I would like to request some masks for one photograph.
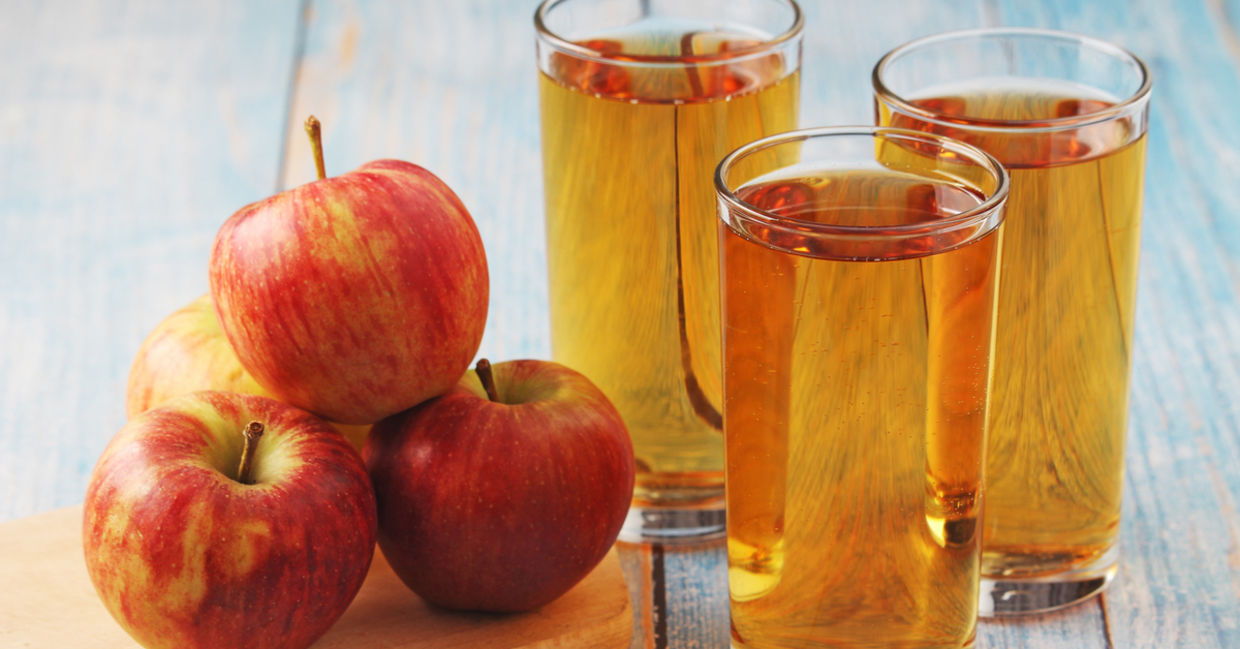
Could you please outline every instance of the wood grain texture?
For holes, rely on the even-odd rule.
[[[276,181],[296,27],[296,2],[165,3],[118,0],[109,2],[8,2],[0,25],[0,279],[0,512],[0,521],[80,501],[93,463],[110,437],[124,422],[124,388],[130,360],[148,331],[171,312],[207,290],[206,263],[214,231],[237,207],[270,193]]]
[[[803,45],[801,127],[874,124],[874,107],[871,79],[872,70],[881,56],[894,47],[915,38],[947,30],[980,27],[990,24],[985,0],[930,0],[918,2],[899,0],[874,0],[866,2],[841,2],[811,1],[802,3],[805,25]]]
[[[529,613],[503,615],[453,612],[429,606],[410,591],[391,570],[382,554],[377,554],[360,592],[337,623],[314,645],[315,649],[344,649],[356,646],[371,649],[560,649],[579,647],[621,649],[629,644],[631,611],[618,559],[613,551],[580,583],[552,603]],[[0,524],[0,584],[0,646],[117,649],[130,649],[138,646],[108,613],[96,596],[86,571],[80,535],[82,508],[75,506]]]
[[[682,647],[686,649],[711,649],[728,645],[729,639],[727,569],[726,549],[723,541],[708,544],[667,547],[664,556],[664,570],[669,587],[666,599],[668,607],[668,647]]]
[[[652,550],[655,546],[648,545],[619,543],[616,547],[629,592],[631,605],[633,612],[633,622],[630,649],[654,649],[656,645],[656,617],[666,614],[663,605],[656,610],[654,596],[656,588],[654,582]]]

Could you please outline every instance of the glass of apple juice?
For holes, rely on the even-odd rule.
[[[955,32],[928,37],[893,50],[877,64],[873,74],[878,123],[949,135],[987,150],[1003,163],[1011,176],[999,298],[985,524],[983,528],[982,615],[1036,613],[1071,604],[1101,591],[1115,575],[1123,475],[1150,79],[1141,60],[1111,43],[1068,33],[1029,29],[1005,28]]]
[[[712,174],[721,157],[743,143],[796,126],[802,17],[793,0],[546,0],[536,12],[552,358],[585,374],[609,396],[627,423],[635,448],[637,474],[633,505],[620,538],[632,542],[686,542],[722,536],[724,529],[721,358],[718,271]]]
[[[1001,165],[981,150],[938,135],[873,126],[797,130],[749,143],[724,158],[717,171],[723,324],[728,556],[732,646],[745,649],[909,647],[951,649],[973,646],[977,617],[983,470],[1003,209],[1009,181]]]

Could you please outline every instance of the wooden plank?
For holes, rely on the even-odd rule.
[[[631,649],[664,649],[670,647],[689,649],[723,647],[729,644],[728,597],[725,545],[721,539],[712,542],[674,546],[651,544],[646,545],[618,544],[620,560],[630,589],[631,601],[634,610]]]
[[[989,619],[980,620],[976,647],[990,649],[1073,649],[1091,647],[1110,649],[1114,647],[1107,635],[1104,608],[1100,599],[1094,599],[1070,608],[1038,615]]]
[[[629,600],[619,563],[614,551],[580,583],[552,603],[529,613],[505,615],[451,612],[429,606],[405,587],[378,552],[362,589],[341,618],[313,645],[317,649],[342,649],[361,646],[376,649],[566,649],[580,647],[620,649],[628,645],[631,629]],[[127,649],[138,646],[113,619],[96,596],[83,562],[80,532],[81,505],[0,524],[0,596],[0,646]]]
[[[1220,31],[1220,35],[1225,45],[1227,54],[1233,67],[1240,67],[1240,0],[1206,0],[1206,6],[1211,15],[1212,19]]]
[[[691,649],[708,649],[729,646],[730,632],[728,609],[729,600],[726,547],[723,541],[704,544],[666,547],[663,557],[665,579],[670,586],[666,596],[668,611],[668,647]]]
[[[665,605],[656,606],[655,596],[656,590],[653,566],[654,545],[617,543],[617,551],[629,590],[633,616],[630,649],[656,649],[656,629],[660,616],[666,616]]]
[[[287,134],[289,154],[283,176],[290,187],[313,179],[313,166],[301,123],[312,112],[323,122],[328,174],[341,173],[374,158],[395,157],[418,163],[442,178],[460,196],[480,228],[490,265],[491,306],[480,354],[498,360],[520,357],[549,357],[549,337],[533,29],[533,4],[479,1],[439,3],[388,2],[384,3],[316,0],[310,4],[307,38]]]
[[[985,26],[991,21],[986,0],[959,2],[944,0],[910,2],[884,0],[872,2],[801,2],[805,23],[802,82],[801,127],[874,124],[874,109],[871,78],[873,67],[886,52],[912,39],[943,31]]]
[[[1237,516],[1240,483],[1240,399],[1240,226],[1235,219],[1240,193],[1233,179],[1239,156],[1240,124],[1223,107],[1240,103],[1240,76],[1235,59],[1227,56],[1229,36],[1210,7],[1215,2],[1174,3],[1134,0],[1119,7],[1061,1],[1041,3],[1002,2],[999,13],[1006,21],[1081,31],[1120,43],[1141,55],[1154,73],[1155,85],[1148,149],[1145,216],[1138,303],[1120,576],[1104,600],[1113,647],[1232,647],[1240,645],[1240,522]]]
[[[0,521],[80,501],[95,458],[124,420],[124,387],[131,357],[148,331],[164,317],[206,290],[206,260],[216,227],[235,209],[270,192],[275,184],[299,10],[297,0],[273,2],[164,3],[124,0],[95,3],[47,3],[23,0],[6,3],[0,26],[0,275],[0,488]]]

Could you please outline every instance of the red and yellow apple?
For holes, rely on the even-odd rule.
[[[173,313],[155,327],[141,345],[131,365],[126,392],[126,413],[131,417],[176,397],[198,391],[209,390],[270,396],[244,369],[220,328],[210,296],[206,294]],[[370,426],[332,423],[360,451]]]
[[[630,504],[634,480],[634,452],[623,420],[605,395],[584,376],[560,364],[522,359],[490,366],[482,361],[447,393],[375,425],[363,451],[376,491],[379,515],[379,545],[394,571],[412,591],[431,603],[448,608],[487,611],[520,611],[538,608],[563,594],[595,568],[615,541]]]
[[[469,365],[478,348],[485,325],[489,294],[487,267],[481,237],[471,217],[457,196],[432,173],[414,164],[396,160],[379,160],[337,177],[325,178],[320,163],[320,179],[242,208],[225,222],[217,234],[210,257],[209,279],[219,321],[242,364],[264,388],[280,400],[343,423],[367,424],[404,410],[450,389]],[[317,159],[321,162],[321,146],[312,134]]]
[[[225,646],[261,649],[303,649],[319,637],[339,618],[361,587],[373,555],[377,521],[374,495],[361,458],[339,433],[317,416],[264,397],[217,392],[198,392],[178,398],[132,418],[110,442],[92,473],[84,503],[83,540],[87,571],[105,607],[127,632],[147,649],[212,649]]]
[[[126,413],[129,418],[161,404],[172,398],[197,391],[210,390],[269,396],[243,368],[221,330],[209,295],[202,296],[168,316],[153,329],[140,346],[131,366],[126,393]]]

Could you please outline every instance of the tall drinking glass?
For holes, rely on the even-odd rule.
[[[982,483],[1003,202],[1008,180],[1000,163],[976,148],[933,134],[893,129],[853,127],[796,131],[759,140],[725,157],[717,172],[724,336],[724,411],[727,469],[727,542],[733,647],[749,649],[908,647],[950,649],[972,646],[977,621]]]
[[[724,527],[721,356],[713,171],[722,156],[742,143],[796,126],[802,18],[793,0],[546,0],[536,14],[553,358],[589,376],[610,398],[624,418],[636,448],[637,476],[633,506],[621,535],[621,540],[674,542],[722,535]]]
[[[920,39],[893,50],[878,63],[873,75],[878,123],[941,133],[986,149],[1009,169],[1011,186],[1002,263],[983,548],[983,615],[1050,610],[1099,593],[1115,575],[1121,502],[1150,79],[1140,59],[1113,44],[1073,34],[1031,29],[992,29],[949,33]]]

